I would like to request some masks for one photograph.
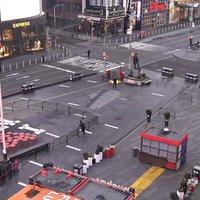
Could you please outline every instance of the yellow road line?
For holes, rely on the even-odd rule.
[[[136,198],[148,187],[165,171],[165,169],[155,166],[153,166],[148,170],[137,180],[129,187],[135,188],[135,198]]]

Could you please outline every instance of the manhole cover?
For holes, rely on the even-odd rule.
[[[122,118],[118,116],[119,117],[114,118],[117,120],[121,120]]]

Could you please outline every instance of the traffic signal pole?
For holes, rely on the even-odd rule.
[[[6,162],[7,160],[7,156],[6,145],[5,136],[4,121],[3,111],[2,98],[2,93],[1,84],[1,80],[0,82],[0,108],[1,122],[2,135],[3,147],[3,151],[2,149],[3,153],[3,157]]]

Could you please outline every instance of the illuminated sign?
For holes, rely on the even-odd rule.
[[[22,23],[17,23],[13,24],[13,28],[17,28],[21,27],[30,26],[30,22],[20,22]]]
[[[161,11],[165,10],[167,6],[165,5],[167,4],[160,4],[157,2],[150,1],[149,11],[152,12],[157,11]]]
[[[121,0],[115,0],[109,1],[105,0],[86,0],[86,6],[84,10],[84,14],[87,15],[95,17],[99,17],[104,19],[107,18],[112,18],[121,16],[124,17],[125,15],[125,9],[123,6],[123,1]],[[107,1],[107,3],[105,2]],[[106,8],[107,6],[107,10]]]
[[[40,15],[42,14],[42,0],[0,0],[0,20],[3,21],[7,21],[11,20],[27,18]]]

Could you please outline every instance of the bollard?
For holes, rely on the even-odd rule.
[[[53,60],[55,60],[55,55],[53,53]]]
[[[56,58],[57,56],[57,61],[59,59],[59,55],[57,53]]]
[[[60,50],[60,45],[58,45],[58,49]]]
[[[125,37],[125,43],[127,43],[127,37]]]
[[[62,52],[62,58],[64,58],[64,52]]]
[[[40,61],[41,59],[41,64],[43,62],[43,58],[41,57]]]
[[[99,39],[99,44],[101,40],[99,37],[98,41]]]
[[[121,44],[123,44],[123,38],[121,38]]]
[[[63,52],[64,50],[64,48],[66,47],[62,46]]]
[[[45,101],[42,101],[42,110],[44,110],[44,105]]]
[[[49,61],[51,61],[51,56],[49,54]]]
[[[29,60],[29,66],[31,66],[31,60]]]
[[[16,69],[18,69],[18,63],[16,63]]]
[[[22,63],[22,66],[24,69],[25,65],[24,60]]]
[[[10,63],[9,66],[10,72],[12,69],[10,68],[12,68]]]
[[[111,44],[111,39],[107,40],[109,41],[109,44]]]
[[[4,66],[2,66],[2,72],[6,71],[5,70]]]
[[[37,63],[37,58],[35,58],[35,63],[37,66],[38,61]]]
[[[132,150],[132,155],[133,157],[137,157],[139,152],[139,149],[137,147],[133,147]]]

